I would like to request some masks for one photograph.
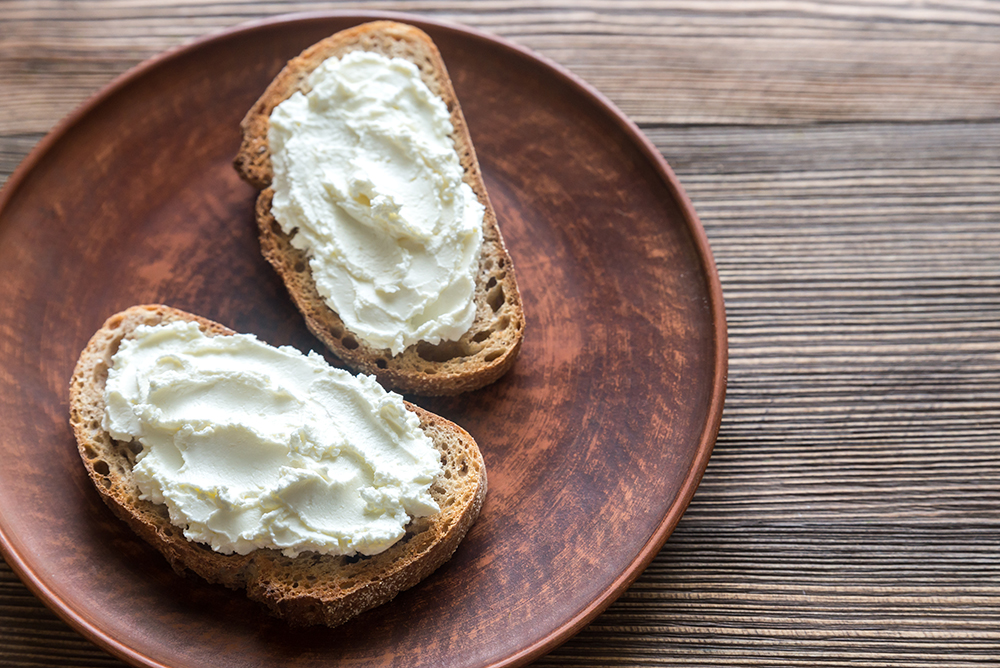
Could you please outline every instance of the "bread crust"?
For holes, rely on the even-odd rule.
[[[496,381],[512,367],[521,349],[525,319],[512,261],[504,243],[482,176],[465,119],[441,56],[427,34],[412,26],[390,21],[376,21],[342,31],[311,46],[287,64],[248,112],[241,124],[243,140],[233,164],[242,178],[261,191],[255,208],[262,253],[284,281],[292,299],[302,313],[309,330],[350,367],[376,376],[382,384],[400,391],[423,395],[452,395],[474,390]],[[475,291],[476,314],[472,326],[460,339],[435,345],[424,342],[413,344],[395,356],[387,349],[373,348],[347,329],[338,314],[328,306],[316,290],[306,253],[291,246],[291,240],[271,214],[272,170],[268,140],[269,118],[274,108],[297,91],[308,92],[305,79],[327,58],[340,57],[357,49],[406,59],[418,66],[423,82],[444,101],[451,115],[454,142],[464,171],[464,178],[484,206],[483,237]]]
[[[210,582],[245,590],[248,597],[265,604],[271,613],[295,626],[322,624],[336,626],[366,610],[382,604],[421,581],[450,558],[480,512],[488,488],[484,463],[474,439],[457,425],[407,402],[405,406],[419,416],[421,427],[440,451],[445,472],[432,484],[431,494],[442,510],[437,515],[411,520],[405,537],[385,551],[370,557],[347,557],[304,553],[292,559],[273,549],[258,549],[246,555],[224,555],[183,537],[181,529],[170,523],[165,506],[140,499],[132,471],[139,444],[115,441],[101,426],[105,408],[103,395],[111,360],[122,340],[139,326],[182,320],[196,322],[207,335],[230,335],[235,332],[211,320],[162,305],[135,306],[109,318],[92,338],[80,356],[70,384],[70,420],[87,473],[106,504],[142,538],[162,553],[177,573],[194,572]]]

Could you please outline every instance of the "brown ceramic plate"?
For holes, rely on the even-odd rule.
[[[491,487],[483,512],[452,560],[422,584],[341,628],[290,629],[236,592],[173,574],[162,558],[113,517],[86,479],[67,420],[67,384],[78,353],[107,316],[136,303],[160,302],[203,315],[277,345],[320,349],[258,250],[252,212],[255,194],[231,169],[241,117],[288,58],[337,30],[383,15],[296,16],[239,28],[156,58],[120,78],[68,118],[30,154],[0,196],[0,485],[0,543],[6,560],[50,607],[99,646],[138,666],[217,666],[511,666],[526,663],[566,640],[621,594],[661,548],[695,492],[718,432],[728,358],[722,294],[704,232],[673,174],[657,152],[625,117],[585,84],[520,47],[464,28],[397,16],[423,27],[440,47],[463,105],[494,205],[519,274],[529,328],[515,370],[495,385],[464,397],[417,402],[459,423],[477,438],[486,459]]]

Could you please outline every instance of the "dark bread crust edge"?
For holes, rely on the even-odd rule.
[[[423,395],[452,395],[474,390],[496,381],[512,367],[521,349],[525,319],[512,261],[504,243],[482,176],[465,119],[439,51],[427,35],[415,27],[390,21],[376,21],[342,31],[311,46],[287,64],[248,112],[241,124],[243,140],[233,165],[244,180],[262,191],[255,206],[262,253],[283,280],[293,300],[305,318],[309,330],[350,367],[376,376],[381,383],[396,390]],[[276,106],[299,90],[306,91],[305,79],[322,61],[357,50],[367,50],[406,58],[416,65],[429,89],[446,101],[454,129],[453,139],[468,183],[484,206],[483,243],[477,277],[476,314],[472,327],[457,341],[436,344],[416,343],[394,357],[388,349],[375,349],[347,330],[339,316],[327,306],[316,290],[305,253],[293,247],[270,211],[272,172],[267,138],[270,114]]]
[[[103,393],[111,360],[122,339],[138,326],[180,320],[195,321],[207,335],[229,335],[235,332],[208,319],[161,305],[143,305],[130,308],[109,318],[92,338],[80,356],[70,384],[70,421],[85,468],[103,501],[144,540],[160,551],[178,574],[190,570],[210,582],[245,591],[249,598],[265,604],[271,613],[294,625],[324,624],[335,627],[362,612],[382,604],[421,581],[450,558],[480,512],[487,490],[485,466],[476,442],[466,431],[449,421],[407,402],[406,407],[420,416],[421,426],[441,453],[446,474],[432,484],[432,494],[443,510],[435,516],[412,520],[405,538],[380,554],[359,559],[307,553],[293,559],[266,548],[244,555],[223,555],[184,538],[181,530],[170,523],[164,506],[141,500],[131,472],[136,450],[111,438],[100,426],[104,411]]]

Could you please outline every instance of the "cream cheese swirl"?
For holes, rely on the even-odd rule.
[[[428,489],[442,469],[437,451],[399,395],[385,392],[370,376],[355,376],[330,366],[317,354],[304,355],[291,347],[273,348],[248,335],[206,337],[194,323],[178,322],[165,325],[138,327],[114,355],[106,386],[104,427],[116,440],[137,440],[142,446],[133,470],[142,498],[166,505],[172,523],[182,528],[187,539],[208,544],[218,552],[246,554],[257,548],[274,548],[291,557],[305,551],[347,555],[380,553],[401,538],[412,517],[432,515],[439,510]]]
[[[417,341],[457,340],[471,327],[475,314],[474,294],[485,208],[463,178],[464,172],[452,138],[453,126],[445,102],[430,91],[411,62],[370,52],[357,51],[324,61],[306,80],[307,93],[297,92],[273,109],[268,136],[273,171],[271,212],[297,248],[307,251],[310,269],[320,295],[352,331],[373,348],[388,348],[394,355]]]

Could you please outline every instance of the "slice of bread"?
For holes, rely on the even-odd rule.
[[[261,190],[255,210],[263,255],[282,277],[295,304],[304,315],[308,327],[330,350],[352,368],[376,376],[382,384],[400,391],[424,395],[451,395],[474,390],[497,380],[512,367],[521,347],[525,320],[512,262],[504,244],[487,192],[463,114],[441,57],[428,35],[413,26],[387,21],[378,21],[342,31],[306,49],[280,72],[242,121],[243,144],[233,163],[246,182]],[[297,91],[308,92],[306,81],[309,74],[327,58],[340,57],[358,49],[406,59],[417,65],[425,84],[448,105],[454,130],[453,138],[464,172],[464,181],[469,184],[486,210],[483,224],[483,242],[475,289],[476,317],[471,327],[458,341],[445,341],[435,345],[424,342],[413,344],[394,357],[388,349],[372,348],[346,328],[338,314],[331,310],[316,290],[305,252],[295,248],[271,214],[272,170],[268,143],[269,117],[274,108]]]
[[[234,332],[215,322],[162,305],[135,306],[108,319],[82,352],[70,384],[70,420],[85,467],[105,503],[141,537],[161,552],[179,574],[189,570],[212,582],[236,589],[245,589],[249,598],[266,604],[272,613],[294,625],[326,624],[333,627],[364,611],[391,600],[398,593],[413,586],[449,559],[478,515],[486,494],[486,474],[482,456],[473,438],[457,425],[408,403],[407,408],[419,415],[421,427],[440,452],[444,473],[432,484],[431,494],[441,509],[436,515],[411,520],[404,538],[382,553],[368,557],[331,556],[308,552],[291,559],[272,549],[258,549],[246,555],[224,555],[183,537],[181,529],[170,523],[165,506],[140,499],[132,468],[140,448],[138,442],[122,443],[112,438],[101,426],[105,410],[104,391],[111,359],[121,343],[136,327],[180,320],[195,321],[207,335],[230,335]]]

